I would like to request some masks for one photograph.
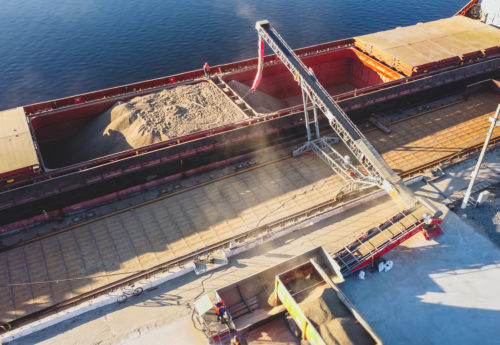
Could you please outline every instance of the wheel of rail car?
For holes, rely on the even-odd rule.
[[[301,331],[293,318],[289,315],[288,315],[286,319],[291,332],[293,333],[295,337],[300,338],[302,337]]]
[[[133,290],[133,294],[134,296],[138,296],[144,292],[142,291],[144,291],[142,287],[139,287]]]
[[[123,294],[121,295],[117,298],[117,302],[119,303],[123,303],[128,299],[127,295]]]

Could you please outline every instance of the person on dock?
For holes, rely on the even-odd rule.
[[[210,68],[208,63],[206,61],[203,67],[205,78],[209,78],[210,74]]]
[[[223,322],[224,315],[226,312],[226,308],[224,300],[222,300],[218,302],[214,305],[214,307],[217,317],[217,321],[219,321]]]

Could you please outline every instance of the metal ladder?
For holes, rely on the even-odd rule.
[[[258,114],[242,97],[232,90],[222,78],[218,74],[215,78],[211,78],[211,80],[221,91],[249,117],[254,117],[258,115]]]

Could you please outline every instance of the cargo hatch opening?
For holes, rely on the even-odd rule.
[[[131,95],[127,99],[113,100],[103,100],[101,104],[96,104],[92,106],[55,110],[51,112],[31,117],[31,124],[40,147],[44,166],[49,169],[55,169],[93,160],[123,152],[131,152],[132,155],[149,147],[158,147],[162,143],[194,133],[246,120],[248,116],[226,95],[209,80],[198,80],[183,85],[168,87],[150,93]]]
[[[330,95],[335,96],[351,93],[353,95],[358,90],[399,79],[403,76],[366,55],[355,48],[346,48],[306,57],[301,59],[307,67],[311,68],[318,80],[326,89]],[[300,105],[302,101],[300,87],[283,64],[276,61],[265,65],[263,69],[263,75],[257,90],[249,93],[257,67],[242,71],[225,74],[222,79],[230,88],[247,102],[256,112],[265,114]]]

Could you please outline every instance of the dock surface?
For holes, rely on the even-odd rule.
[[[366,134],[367,138],[396,173],[412,170],[426,162],[430,163],[456,153],[468,145],[475,145],[484,143],[485,134],[490,125],[488,118],[493,115],[500,100],[500,94],[487,91],[475,93],[469,97],[433,110],[424,111],[412,117],[391,125],[392,133],[386,134],[377,130]],[[499,136],[498,131],[493,137]]]

